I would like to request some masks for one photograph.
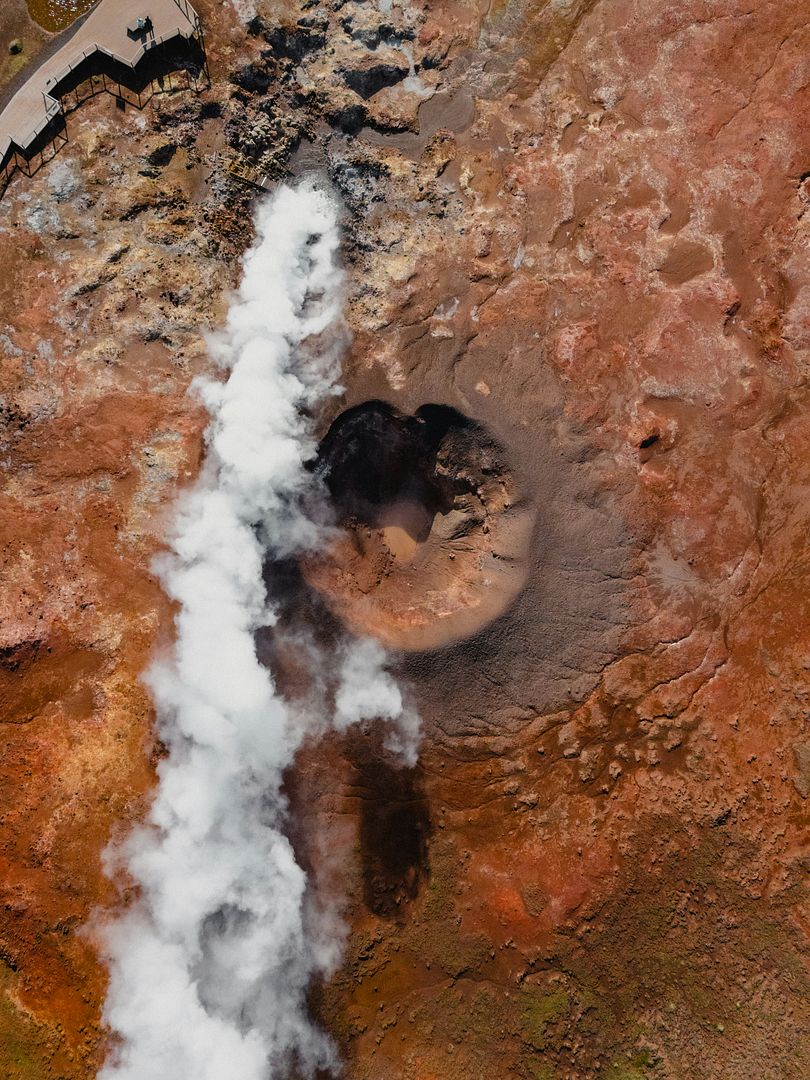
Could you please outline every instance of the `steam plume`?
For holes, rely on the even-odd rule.
[[[169,752],[158,768],[159,787],[146,824],[109,856],[111,873],[122,864],[139,886],[139,899],[103,931],[111,974],[104,1018],[120,1040],[100,1075],[101,1080],[260,1080],[280,1076],[293,1060],[304,1073],[333,1064],[332,1044],[307,1018],[304,993],[325,949],[307,938],[304,877],[284,832],[282,776],[303,736],[301,717],[287,706],[255,654],[254,631],[274,622],[261,575],[267,552],[284,555],[319,543],[320,529],[299,509],[310,480],[305,464],[314,451],[306,412],[336,389],[336,351],[326,343],[339,332],[341,274],[335,263],[339,244],[336,209],[328,194],[314,187],[283,188],[257,212],[257,241],[245,257],[243,280],[211,351],[230,375],[225,382],[203,381],[198,388],[211,413],[207,459],[200,481],[180,504],[168,554],[158,565],[164,587],[178,605],[174,654],[149,672],[161,737]],[[412,761],[413,723],[375,645],[360,642],[345,647],[333,721],[339,727],[374,716],[406,721],[395,748]],[[320,349],[302,348],[316,335]]]

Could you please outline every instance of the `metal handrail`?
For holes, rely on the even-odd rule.
[[[28,132],[22,145],[13,140],[14,144],[22,151],[46,128],[53,118],[64,111],[59,97],[53,93],[61,82],[87,59],[97,54],[102,54],[119,63],[133,70],[148,52],[168,41],[181,37],[189,41],[195,33],[179,26],[157,38],[143,43],[133,55],[128,59],[102,46],[96,44],[83,50],[81,54],[73,59],[56,75],[50,78],[45,84],[47,88],[43,93],[45,101],[45,118]]]
[[[190,22],[196,23],[199,17],[194,9],[190,7],[186,0],[175,0],[176,5]]]
[[[44,118],[28,132],[22,145],[13,137],[9,135],[7,145],[0,156],[4,157],[9,153],[9,160],[2,169],[6,174],[10,166],[14,170],[13,160],[20,154],[24,156],[27,149],[46,128],[57,115],[64,115],[65,110],[59,95],[58,86],[64,79],[90,57],[99,53],[134,71],[145,55],[154,48],[179,37],[188,41],[197,36],[202,40],[202,24],[194,8],[185,0],[175,0],[176,5],[188,21],[189,27],[176,27],[157,38],[148,39],[142,42],[129,59],[97,44],[87,48],[78,56],[73,58],[59,73],[48,80],[43,91]],[[103,76],[109,74],[102,71]]]
[[[179,36],[188,39],[194,36],[194,32],[177,27],[157,38],[143,43],[131,58],[127,58],[100,45],[96,44],[86,49],[77,57],[72,60],[56,75],[50,78],[46,83],[46,87],[53,88],[85,60],[96,53],[101,53],[124,65],[134,69],[147,52],[169,40],[173,40]]]

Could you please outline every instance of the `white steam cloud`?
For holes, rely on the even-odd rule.
[[[108,856],[111,872],[124,867],[138,886],[138,898],[103,931],[111,976],[104,1017],[117,1038],[100,1080],[265,1080],[283,1075],[292,1061],[305,1073],[334,1064],[333,1046],[306,1016],[305,995],[310,979],[336,950],[324,947],[323,933],[307,933],[306,880],[284,831],[282,776],[308,728],[299,711],[286,705],[256,654],[254,632],[274,622],[261,571],[268,553],[283,556],[319,543],[321,532],[300,507],[312,480],[305,466],[315,451],[307,412],[335,390],[338,368],[335,343],[341,335],[337,211],[329,195],[315,186],[281,189],[257,211],[257,241],[245,257],[243,281],[232,302],[224,331],[212,341],[212,353],[229,374],[225,382],[205,381],[198,387],[211,413],[207,460],[197,486],[181,501],[168,555],[158,564],[162,583],[178,606],[174,654],[149,672],[160,736],[169,751],[158,767],[159,785],[147,822]],[[384,651],[370,641],[346,644],[335,662],[338,685],[332,722],[338,728],[377,716],[391,722],[389,744],[408,765],[415,761],[416,721],[384,666]],[[323,727],[329,716],[315,718],[311,728]]]
[[[334,723],[337,728],[344,729],[363,720],[378,719],[392,721],[384,745],[406,766],[416,765],[419,730],[419,720],[417,714],[405,705],[399,687],[384,667],[386,656],[384,649],[376,641],[365,639],[344,647],[340,672],[340,683],[336,694]]]

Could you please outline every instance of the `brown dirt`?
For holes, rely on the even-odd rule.
[[[49,36],[41,26],[34,22],[29,13],[24,0],[6,0],[0,8],[0,101],[4,100],[8,86],[40,52],[48,42]],[[22,44],[22,51],[13,55],[10,50],[10,44],[16,40]]]

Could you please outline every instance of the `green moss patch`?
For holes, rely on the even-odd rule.
[[[23,1013],[16,1008],[8,992],[14,975],[7,969],[0,967],[0,1075],[7,1080],[41,1080],[43,1073],[41,1037],[36,1025]]]
[[[545,1049],[551,1044],[550,1029],[569,1014],[571,1006],[569,995],[562,989],[556,989],[550,992],[540,993],[526,990],[522,1018],[522,1036],[527,1043],[536,1049],[541,1050]]]

